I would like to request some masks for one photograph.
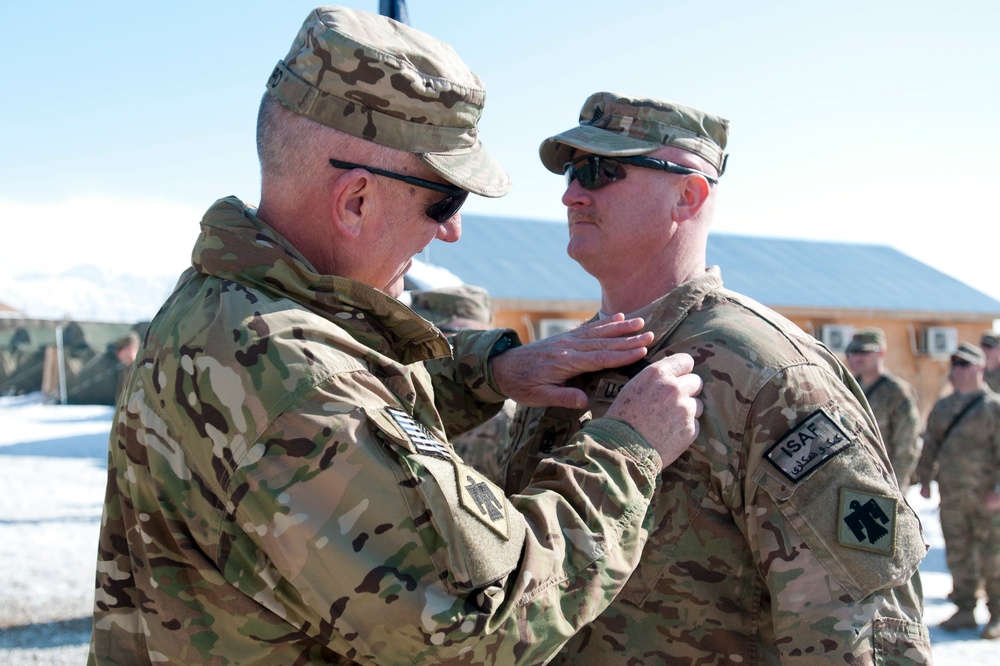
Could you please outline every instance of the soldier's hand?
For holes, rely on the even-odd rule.
[[[664,467],[672,463],[694,440],[701,429],[697,420],[703,412],[703,402],[696,397],[703,385],[701,378],[691,373],[694,366],[693,358],[689,354],[679,353],[659,360],[646,367],[623,387],[605,416],[616,418],[627,422],[642,434],[659,453]]]
[[[582,409],[587,406],[587,396],[582,390],[563,386],[567,380],[582,373],[628,365],[643,359],[654,336],[651,332],[637,334],[645,324],[641,318],[626,320],[621,313],[603,320],[583,325],[573,330],[501,353],[490,360],[490,367],[495,383],[502,393],[522,405],[536,407],[551,406]]]

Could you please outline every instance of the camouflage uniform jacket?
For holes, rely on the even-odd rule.
[[[922,599],[913,577],[926,550],[919,522],[893,481],[873,418],[854,379],[828,350],[778,314],[723,287],[719,270],[713,267],[639,313],[656,336],[650,351],[652,360],[677,352],[691,353],[704,384],[700,435],[691,448],[665,470],[647,527],[649,534],[640,564],[613,605],[569,642],[559,657],[569,664],[667,663],[671,664],[878,663],[930,663],[929,635],[922,621]],[[519,409],[512,427],[513,446],[504,459],[509,493],[522,486],[547,452],[569,438],[590,416],[599,417],[637,367],[578,377],[591,399],[589,414],[567,410]]]
[[[992,369],[993,370],[987,369],[984,374],[984,381],[989,388],[996,393],[1000,394],[1000,366],[997,367]]]
[[[904,494],[910,483],[910,479],[916,467],[920,453],[920,416],[915,396],[911,386],[903,380],[889,373],[884,373],[871,386],[863,387],[865,394],[876,420],[899,486]]]
[[[953,393],[939,400],[931,410],[924,435],[923,449],[916,473],[922,483],[937,481],[942,504],[966,504],[970,502],[981,504],[986,492],[1000,482],[1000,396],[987,389],[969,393]],[[958,415],[974,400],[981,401],[966,412],[945,437],[945,433]]]
[[[119,404],[109,445],[109,478],[99,547],[91,664],[254,664],[371,663],[541,663],[612,600],[638,562],[644,518],[655,488],[660,458],[636,431],[615,419],[594,420],[563,459],[541,469],[525,495],[510,500],[454,456],[445,434],[445,423],[465,431],[461,416],[478,404],[477,424],[502,403],[485,362],[502,331],[466,333],[455,344],[462,378],[441,376],[434,387],[420,360],[450,351],[439,331],[386,294],[343,278],[316,275],[300,254],[235,198],[220,200],[207,212],[189,269],[150,325]]]
[[[494,483],[501,483],[500,460],[503,444],[507,439],[511,422],[517,405],[511,400],[506,400],[500,412],[493,417],[477,427],[452,439],[452,443],[455,450],[465,463],[472,466]]]

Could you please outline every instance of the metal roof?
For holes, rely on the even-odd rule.
[[[1000,317],[1000,302],[888,246],[748,236],[713,232],[708,239],[707,264],[721,266],[725,286],[775,308],[843,309],[936,314],[940,313]],[[567,234],[565,222],[560,222],[464,214],[462,239],[456,244],[432,243],[418,259],[451,271],[465,282],[486,288],[494,298],[542,301],[600,301],[600,285],[566,254]]]

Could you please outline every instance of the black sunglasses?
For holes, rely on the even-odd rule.
[[[626,179],[626,171],[621,164],[627,164],[682,175],[700,175],[713,184],[717,184],[719,180],[699,170],[671,162],[644,156],[609,157],[590,154],[565,163],[563,168],[567,181],[567,187],[575,179],[587,190],[596,190],[613,182]]]
[[[425,214],[439,224],[443,224],[447,222],[457,213],[467,199],[469,192],[458,187],[384,170],[369,166],[334,159],[330,159],[330,164],[336,168],[345,169],[361,168],[374,174],[398,180],[409,184],[445,194],[445,198],[432,204],[426,209]]]
[[[973,365],[969,361],[959,358],[951,358],[951,365],[954,367],[967,367]]]

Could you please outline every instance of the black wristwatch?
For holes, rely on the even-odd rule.
[[[490,359],[516,346],[517,336],[512,332],[508,331],[502,335],[492,347],[488,355],[488,359]]]

